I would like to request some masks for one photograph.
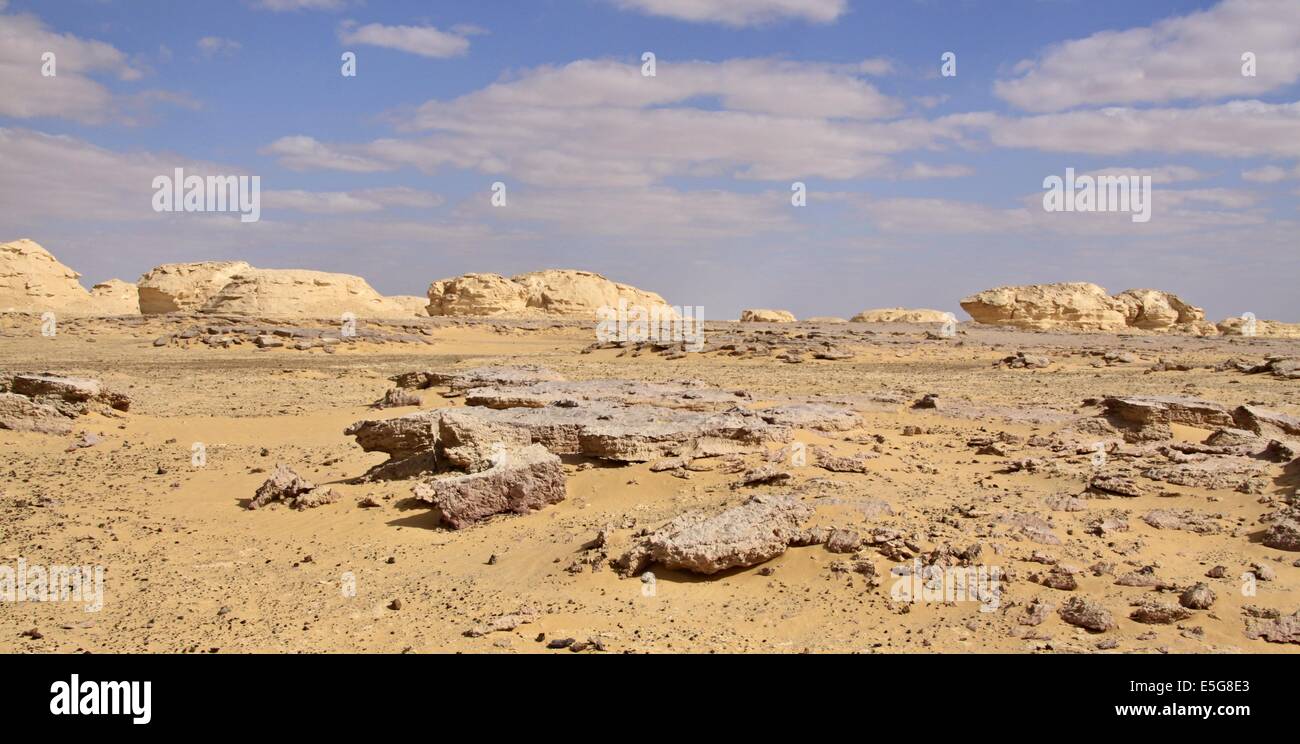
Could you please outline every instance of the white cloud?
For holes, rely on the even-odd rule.
[[[241,43],[235,40],[214,36],[207,36],[198,40],[197,45],[198,49],[206,56],[210,57],[220,54],[232,54],[242,48]]]
[[[339,38],[345,44],[361,44],[393,49],[431,58],[446,58],[464,55],[471,44],[463,34],[445,32],[431,26],[391,26],[375,23],[358,26],[349,21],[344,23],[339,30]]]
[[[349,5],[349,0],[255,0],[254,7],[275,12],[282,12],[306,10],[338,11]]]
[[[874,121],[900,113],[903,106],[861,79],[858,65],[831,65],[770,60],[739,59],[722,62],[660,62],[657,77],[642,77],[639,64],[585,60],[558,67],[541,67],[449,101],[430,101],[396,120],[403,138],[387,138],[363,144],[324,144],[304,135],[282,139],[264,150],[295,168],[383,169],[410,165],[430,173],[442,168],[468,169],[525,182],[562,188],[649,186],[672,176],[731,177],[762,180],[792,180],[805,177],[844,179],[873,175],[903,175],[888,156],[902,151],[936,147],[959,136],[964,122],[943,123],[914,119]]]
[[[1015,67],[1019,77],[994,83],[995,94],[1014,105],[1032,112],[1060,111],[1078,106],[1185,100],[1207,101],[1221,98],[1257,96],[1300,80],[1300,3],[1287,0],[1225,0],[1210,9],[1160,21],[1150,26],[1118,31],[1107,31],[1052,46],[1038,59],[1024,61]],[[1248,51],[1256,55],[1256,76],[1242,75],[1242,55]]]
[[[694,22],[711,22],[740,27],[764,24],[787,19],[794,19],[817,23],[830,23],[840,17],[847,9],[847,0],[611,0],[619,7],[652,15]]]
[[[315,214],[348,214],[378,212],[396,206],[430,208],[442,205],[442,198],[436,194],[403,187],[393,187],[343,192],[315,192],[300,190],[268,190],[262,192],[263,207],[269,216],[275,210],[294,211]]]
[[[90,77],[93,73],[113,75],[122,80],[135,80],[142,74],[129,63],[126,54],[109,44],[52,31],[34,14],[0,15],[0,99],[0,115],[18,118],[59,117],[87,123],[100,123],[110,115],[115,104],[113,95],[105,86]],[[48,52],[55,53],[55,77],[42,76],[42,56]]]
[[[292,169],[299,170],[319,168],[349,172],[374,172],[393,169],[392,167],[376,160],[345,153],[337,149],[331,148],[310,137],[304,136],[287,136],[279,139],[259,151],[262,154],[278,156],[282,164]]]
[[[1290,170],[1274,165],[1270,165],[1255,169],[1246,170],[1241,173],[1242,180],[1260,183],[1274,183],[1293,178],[1300,178],[1300,164]]]
[[[1207,176],[1194,168],[1187,166],[1173,165],[1149,168],[1110,167],[1087,172],[1085,175],[1096,177],[1110,176],[1141,177],[1148,176],[1152,178],[1153,184],[1185,182],[1205,179]]]
[[[987,130],[990,141],[1000,147],[1111,155],[1141,152],[1192,153],[1222,157],[1300,157],[1300,102],[1275,104],[1258,101],[1236,101],[1212,106],[1149,109],[1111,108],[1015,118],[986,113],[960,114],[942,118],[940,122],[964,125]]]

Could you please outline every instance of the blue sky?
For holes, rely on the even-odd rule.
[[[0,1],[0,161],[0,240],[31,236],[92,282],[116,276],[131,280],[158,263],[219,258],[360,274],[386,294],[422,294],[432,280],[471,271],[510,274],[547,267],[590,268],[723,318],[745,307],[782,307],[801,315],[850,315],[866,308],[899,305],[955,310],[962,296],[1000,284],[1087,280],[1112,290],[1149,286],[1177,292],[1216,319],[1249,311],[1264,319],[1300,320],[1297,204],[1300,196],[1300,3],[1277,0],[1114,0],[557,0],[450,2],[251,0],[223,3],[106,0]],[[153,213],[150,179],[181,165],[200,172],[259,174],[264,192],[262,222],[244,225],[228,216]],[[1042,180],[1067,169],[1154,175],[1154,215],[1147,225],[1113,214],[1047,214],[1041,207]],[[40,54],[57,52],[59,76],[40,76]],[[488,206],[493,181],[508,185],[507,207]],[[793,181],[808,184],[808,207],[789,205]],[[357,53],[357,77],[339,75],[343,51]],[[957,76],[940,77],[940,54],[957,54]],[[657,54],[657,76],[639,75],[644,51]],[[1257,55],[1257,75],[1241,75],[1241,53]]]

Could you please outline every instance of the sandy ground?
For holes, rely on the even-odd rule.
[[[579,353],[593,341],[589,328],[427,323],[422,332],[433,344],[356,344],[337,351],[153,346],[154,337],[194,324],[187,320],[69,321],[50,339],[26,316],[0,317],[0,371],[92,376],[132,397],[130,413],[80,417],[75,429],[103,437],[95,446],[68,450],[76,438],[0,430],[0,565],[99,565],[105,568],[104,607],[95,613],[73,602],[0,602],[0,652],[541,652],[555,638],[599,638],[608,652],[1297,652],[1300,646],[1247,639],[1242,607],[1300,609],[1300,554],[1267,548],[1258,542],[1268,499],[1295,492],[1297,474],[1270,462],[1262,495],[1149,482],[1139,498],[1088,498],[1084,512],[1052,511],[1045,498],[1083,491],[1090,465],[1086,453],[1058,456],[1066,472],[1008,472],[1008,461],[1033,455],[1023,441],[1065,427],[1087,399],[1112,394],[1179,394],[1300,414],[1300,382],[1231,371],[1148,372],[1158,356],[1210,366],[1226,359],[1300,353],[1300,341],[1052,334],[966,327],[956,340],[926,339],[928,327],[853,325],[852,359],[803,361],[704,354],[673,360],[612,350]],[[838,454],[875,453],[867,473],[833,473],[808,464],[787,484],[736,489],[736,474],[704,469],[684,477],[648,468],[566,458],[568,499],[554,506],[457,531],[442,528],[411,494],[411,482],[354,483],[384,455],[364,452],[342,430],[355,420],[408,414],[415,408],[370,409],[401,371],[522,363],[547,365],[572,379],[695,380],[751,393],[752,400],[844,399],[863,413],[864,427],[846,432],[798,431],[797,440],[833,446]],[[684,510],[737,504],[749,493],[794,493],[817,509],[816,523],[870,531],[884,526],[911,535],[923,547],[982,545],[981,563],[1007,571],[998,609],[983,613],[979,602],[907,603],[891,599],[891,560],[866,548],[880,582],[831,568],[846,557],[817,546],[796,547],[766,564],[707,577],[657,569],[654,591],[605,567],[570,569],[599,529],[611,527],[612,551]],[[1177,604],[1178,593],[1115,585],[1115,575],[1145,567],[1178,587],[1206,581],[1218,597],[1213,607],[1175,624],[1151,625],[1129,620],[1130,603],[1147,595]],[[337,503],[309,510],[243,508],[277,462],[344,494]],[[1099,635],[1068,625],[1053,612],[1038,626],[1019,622],[1035,598],[1059,606],[1072,595],[1086,595],[1111,609],[1119,628]],[[1180,507],[1213,514],[1223,529],[1208,535],[1151,527],[1140,519],[1147,511]],[[1074,592],[1042,587],[1028,578],[1051,567],[1031,559],[1035,551],[1081,569]],[[1048,521],[1060,544],[1041,544],[993,518],[1000,514],[1032,514]],[[532,621],[513,630],[468,638],[464,632],[479,622],[524,608],[536,611]],[[1048,354],[1054,363],[1042,370],[998,368],[993,362],[1018,350]],[[1084,530],[1089,517],[1114,512],[1126,516],[1129,530],[1097,537]],[[977,455],[972,438],[1011,434],[1005,455]],[[1277,574],[1244,597],[1242,576],[1256,562]],[[1098,352],[1124,349],[1135,353],[1135,362],[1097,367]],[[933,411],[908,405],[927,392],[962,405]],[[462,405],[425,389],[423,407]],[[1200,442],[1210,431],[1177,427],[1178,439]],[[194,442],[207,450],[203,466],[191,463]],[[1226,578],[1204,578],[1215,564],[1226,567]],[[1086,569],[1101,561],[1115,566],[1098,576]],[[377,509],[357,505],[367,495],[382,503]]]

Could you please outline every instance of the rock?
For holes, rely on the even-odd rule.
[[[1179,600],[1181,605],[1189,609],[1200,610],[1209,609],[1214,603],[1216,596],[1212,589],[1205,583],[1198,583],[1184,591],[1180,596]]]
[[[799,535],[801,524],[813,515],[813,510],[790,496],[771,496],[761,495],[716,514],[693,512],[678,516],[646,537],[618,560],[617,565],[625,576],[638,575],[651,564],[703,574],[712,574],[732,568],[754,566],[783,554],[792,540]]]
[[[961,300],[961,306],[977,323],[1014,326],[1022,328],[1049,330],[1119,331],[1127,329],[1128,305],[1112,297],[1099,285],[1083,282],[1006,286],[984,291]]]
[[[530,623],[534,618],[534,614],[523,612],[496,616],[485,622],[474,626],[463,633],[467,637],[480,637],[491,633],[515,630],[521,625]]]
[[[1284,518],[1270,525],[1266,531],[1262,541],[1265,546],[1279,550],[1294,551],[1300,551],[1300,521]]]
[[[1143,426],[1158,424],[1179,424],[1201,428],[1232,427],[1236,425],[1233,412],[1229,407],[1212,401],[1180,396],[1129,396],[1125,397],[1106,397],[1101,404],[1113,418],[1130,425]]]
[[[1095,632],[1103,632],[1116,628],[1117,624],[1114,620],[1109,610],[1100,604],[1088,598],[1076,595],[1067,600],[1057,613],[1067,623]]]
[[[1078,587],[1078,582],[1073,572],[1061,566],[1058,565],[1053,567],[1048,574],[1036,577],[1036,582],[1047,587],[1063,591],[1075,591]]]
[[[330,487],[319,487],[311,490],[294,498],[289,505],[296,510],[301,510],[318,507],[338,501],[340,497],[339,493]]]
[[[1192,616],[1189,610],[1181,606],[1149,598],[1143,598],[1136,603],[1136,608],[1131,612],[1130,617],[1134,621],[1146,624],[1168,624],[1184,620]]]
[[[429,301],[427,297],[423,296],[401,295],[394,295],[385,297],[389,302],[401,307],[404,311],[406,315],[417,317],[429,317],[427,306]]]
[[[758,415],[766,422],[775,426],[814,429],[822,431],[843,431],[861,427],[862,419],[860,415],[844,406],[827,403],[803,403],[771,407],[758,410]]]
[[[1023,351],[1018,351],[1015,355],[1009,356],[1002,359],[998,364],[1011,368],[1039,369],[1048,367],[1051,363],[1050,358],[1044,355],[1029,354]]]
[[[1152,289],[1130,289],[1113,296],[1125,306],[1126,324],[1131,327],[1147,330],[1162,331],[1179,328],[1195,332],[1199,331],[1198,335],[1212,335],[1215,331],[1212,325],[1206,323],[1204,310],[1186,303],[1174,294]]]
[[[788,323],[796,322],[795,316],[788,311],[782,310],[760,309],[745,309],[740,316],[740,322]]]
[[[111,279],[94,285],[91,290],[91,301],[96,315],[140,315],[139,291],[136,285],[117,279]]]
[[[1242,405],[1232,411],[1234,426],[1264,436],[1272,436],[1276,434],[1300,436],[1300,418],[1286,414],[1271,411],[1256,406]]]
[[[1132,478],[1110,474],[1099,474],[1091,478],[1087,490],[1133,498],[1143,495],[1144,491]]]
[[[373,407],[381,409],[396,407],[421,406],[421,401],[420,396],[409,390],[401,388],[390,388],[381,399],[372,404]]]
[[[173,312],[199,312],[238,273],[252,269],[251,265],[242,261],[210,261],[206,262],[165,264],[157,267],[142,276],[137,283],[139,294],[140,312],[144,314],[157,314]]]
[[[1273,320],[1261,320],[1255,321],[1255,337],[1300,338],[1300,323],[1289,323]],[[1222,334],[1228,336],[1242,336],[1245,323],[1241,317],[1230,317],[1216,324],[1217,331]]]
[[[29,239],[21,239],[0,244],[0,312],[88,314],[93,312],[92,297],[78,281],[80,274],[61,263],[40,245]]]
[[[1290,616],[1265,617],[1248,617],[1245,635],[1251,640],[1262,639],[1274,643],[1289,643],[1300,644],[1300,610]]]
[[[249,503],[247,509],[255,510],[274,502],[283,502],[293,505],[294,500],[311,492],[316,486],[312,483],[300,477],[290,468],[283,464],[277,464],[271,475],[257,490],[253,498]]]
[[[909,309],[900,307],[886,308],[865,310],[852,317],[851,322],[878,323],[943,323],[948,322],[948,312],[922,308],[916,309]]]
[[[1158,509],[1150,511],[1143,517],[1143,521],[1156,529],[1169,529],[1189,531],[1199,534],[1213,534],[1219,532],[1221,528],[1220,522],[1210,516],[1185,507],[1177,509]]]
[[[418,484],[414,490],[415,497],[433,505],[438,520],[454,529],[461,529],[496,514],[509,513],[523,514],[563,500],[566,496],[564,471],[560,460],[539,444],[510,450],[488,469],[473,473],[433,479]]]
[[[103,387],[97,379],[65,377],[44,373],[46,374],[19,374],[12,377],[11,390],[15,393],[31,397],[52,397],[71,403],[98,402],[118,410],[127,411],[130,406],[130,398],[124,394],[109,390]]]
[[[27,431],[45,434],[64,435],[71,433],[73,425],[71,421],[52,406],[37,402],[26,396],[13,393],[0,393],[0,429],[15,431]]]
[[[593,318],[596,310],[602,307],[617,308],[623,302],[628,308],[637,307],[643,308],[649,313],[658,313],[662,317],[678,317],[676,313],[659,294],[614,281],[589,271],[551,269],[512,276],[511,281],[523,286],[527,293],[527,305],[546,314],[588,319]]]
[[[863,546],[863,539],[856,531],[845,529],[833,529],[827,539],[825,545],[826,550],[833,553],[855,553]]]
[[[500,315],[515,316],[524,314],[527,303],[528,292],[526,288],[498,274],[484,273],[472,273],[455,278],[439,280],[431,284],[427,292],[426,313],[432,316],[491,316]]]
[[[229,281],[202,306],[201,311],[205,313],[248,315],[267,317],[325,318],[339,322],[345,312],[359,317],[408,317],[410,312],[401,305],[380,295],[361,277],[345,274],[303,270],[247,268],[230,276]]]

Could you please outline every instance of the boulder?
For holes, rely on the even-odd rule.
[[[140,314],[139,290],[137,286],[119,279],[111,279],[94,285],[90,293],[95,313],[105,315],[136,315]]]
[[[35,401],[26,396],[13,393],[0,393],[0,429],[15,431],[27,431],[48,434],[61,435],[71,433],[73,423],[53,406]]]
[[[400,304],[380,295],[361,277],[345,274],[303,270],[250,268],[237,273],[200,309],[207,313],[253,315],[263,317],[301,317],[338,319],[346,312],[360,317],[406,317],[410,312]]]
[[[962,300],[960,305],[978,323],[1015,326],[1021,328],[1102,331],[1118,331],[1127,329],[1128,305],[1108,295],[1105,289],[1095,284],[1084,282],[1066,282],[1066,283],[1005,286],[983,291]]]
[[[48,311],[58,313],[85,314],[92,312],[91,296],[78,281],[80,274],[62,264],[40,245],[28,238],[0,244],[0,312],[42,313]]]
[[[741,314],[739,318],[740,322],[757,322],[780,323],[789,323],[796,322],[795,316],[788,311],[784,310],[760,309],[746,309]]]
[[[715,514],[692,512],[678,516],[643,539],[617,561],[618,568],[627,576],[639,574],[652,564],[709,575],[731,568],[753,566],[781,555],[801,534],[801,525],[813,515],[813,510],[793,497],[758,495],[742,504]]]
[[[251,264],[241,261],[210,261],[206,262],[166,264],[157,267],[143,275],[138,282],[140,312],[144,314],[158,314],[174,312],[198,312],[229,283],[232,277],[241,272],[252,270]]]
[[[1181,328],[1191,330],[1199,328],[1203,331],[1210,325],[1205,322],[1205,314],[1203,309],[1190,305],[1174,294],[1154,289],[1130,289],[1113,296],[1126,307],[1126,324],[1131,327],[1157,331]]]
[[[945,323],[948,319],[948,312],[924,308],[916,309],[911,309],[899,307],[864,310],[850,319],[854,322],[879,323]]]
[[[432,505],[439,521],[454,529],[461,529],[497,514],[510,513],[523,514],[563,500],[566,494],[564,469],[559,458],[538,444],[501,451],[493,464],[487,469],[472,473],[438,478],[420,483],[414,489],[415,497]]]
[[[1126,397],[1108,397],[1103,400],[1103,405],[1110,416],[1124,423],[1139,426],[1166,424],[1178,424],[1208,429],[1236,426],[1233,410],[1217,402],[1182,396],[1130,396]]]

